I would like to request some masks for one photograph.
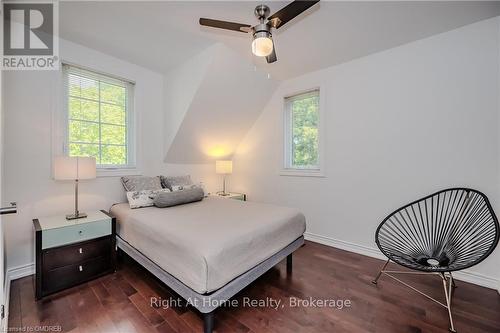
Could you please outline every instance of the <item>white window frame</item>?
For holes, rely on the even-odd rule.
[[[80,72],[86,76],[108,82],[126,86],[127,92],[126,110],[127,114],[127,136],[126,140],[127,152],[127,165],[97,165],[97,177],[116,176],[137,175],[141,174],[138,168],[137,157],[136,116],[134,110],[134,102],[135,82],[113,75],[69,63],[63,62],[61,73],[62,89],[62,122],[63,127],[62,132],[62,154],[67,156],[69,152],[69,115],[68,81],[68,72]]]
[[[322,94],[323,89],[320,87],[315,87],[313,88],[299,91],[283,96],[283,164],[279,175],[288,176],[325,177],[325,146],[325,131],[324,127],[325,121],[325,103],[324,94]],[[296,167],[292,165],[292,113],[291,106],[294,99],[306,94],[312,93],[317,92],[319,97],[318,114],[318,162],[317,166],[307,167]]]

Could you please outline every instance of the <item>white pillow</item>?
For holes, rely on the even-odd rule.
[[[154,200],[159,193],[172,192],[168,189],[162,189],[160,190],[150,190],[134,191],[130,191],[126,192],[127,198],[131,209],[154,206]]]

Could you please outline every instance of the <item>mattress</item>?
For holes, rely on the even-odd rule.
[[[222,287],[232,280],[278,252],[304,234],[306,224],[304,215],[295,209],[273,205],[213,197],[208,197],[199,202],[167,208],[147,207],[148,208],[131,209],[127,203],[115,204],[110,211],[117,219],[117,234],[124,240],[164,270],[198,293],[203,294],[209,293]]]

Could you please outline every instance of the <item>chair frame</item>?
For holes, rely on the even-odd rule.
[[[397,282],[403,285],[438,304],[447,309],[449,317],[450,325],[450,332],[456,333],[453,321],[452,312],[452,298],[454,291],[456,287],[455,281],[451,272],[414,272],[408,271],[388,270],[386,269],[391,260],[389,258],[383,266],[375,278],[372,283],[376,285],[381,276],[384,275],[388,276]],[[403,281],[393,274],[420,275],[429,275],[438,276],[442,279],[444,292],[446,301],[446,304],[438,300],[419,290],[415,287],[408,283]]]
[[[381,222],[376,231],[376,243],[381,251],[388,259],[378,273],[372,283],[377,285],[378,281],[382,275],[388,276],[397,282],[403,285],[438,304],[447,309],[450,323],[449,331],[454,333],[457,332],[454,325],[452,313],[452,300],[454,291],[456,287],[455,281],[451,272],[453,271],[465,269],[475,265],[482,261],[491,254],[496,247],[499,241],[500,235],[499,231],[500,227],[497,217],[486,195],[476,190],[468,188],[449,188],[434,193],[420,199],[414,201],[394,211],[390,214]],[[472,263],[456,269],[429,271],[420,270],[417,268],[406,267],[415,271],[404,271],[387,269],[388,265],[391,261],[404,267],[406,266],[391,259],[390,255],[383,250],[379,242],[378,237],[379,232],[384,223],[395,214],[404,209],[434,196],[439,195],[444,192],[452,191],[454,190],[462,190],[468,193],[474,192],[482,196],[491,214],[496,230],[496,236],[492,245],[482,257]],[[438,300],[419,290],[415,287],[395,276],[399,274],[404,275],[412,274],[413,275],[430,275],[439,276],[442,281],[446,304]]]

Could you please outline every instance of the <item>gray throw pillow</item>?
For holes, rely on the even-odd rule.
[[[175,186],[185,186],[192,185],[193,183],[191,179],[190,175],[185,175],[181,176],[160,176],[161,182],[161,186],[162,184],[163,188],[167,188],[171,190]]]
[[[161,190],[162,188],[160,178],[157,176],[152,177],[148,176],[125,176],[121,177],[121,181],[124,187],[127,192],[132,191],[157,190]]]
[[[154,200],[154,206],[161,208],[174,206],[194,202],[203,200],[204,195],[204,191],[200,188],[192,188],[194,189],[189,189],[173,192],[159,193]]]

